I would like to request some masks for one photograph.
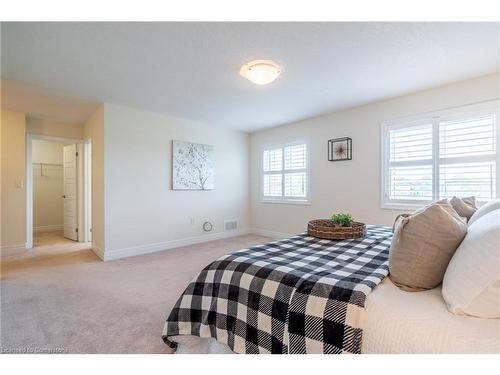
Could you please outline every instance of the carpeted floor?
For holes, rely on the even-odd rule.
[[[160,338],[165,318],[188,283],[199,271],[211,261],[226,253],[257,244],[267,242],[269,238],[253,235],[248,235],[204,243],[131,258],[107,262],[103,262],[88,248],[88,244],[80,244],[61,239],[55,243],[49,236],[35,239],[36,248],[31,254],[2,259],[1,271],[1,287],[0,344],[2,351],[23,350],[61,351],[72,353],[170,353]]]

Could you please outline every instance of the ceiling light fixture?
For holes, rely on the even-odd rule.
[[[275,80],[281,73],[281,67],[274,62],[270,60],[254,60],[243,65],[240,70],[240,75],[245,78],[256,84],[261,85],[269,84]]]

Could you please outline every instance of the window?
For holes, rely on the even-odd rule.
[[[498,115],[498,107],[492,107],[487,110],[473,111],[470,107],[465,109],[433,114],[414,121],[383,124],[382,135],[383,162],[382,175],[382,208],[413,208],[436,200],[456,196],[469,196],[474,195],[479,203],[496,198],[499,186],[497,175],[498,147],[497,127]]]
[[[294,143],[282,146],[278,146],[263,150],[262,157],[262,189],[261,194],[264,201],[300,203],[304,203],[308,202],[308,182],[309,178],[308,173],[307,147],[306,143]]]

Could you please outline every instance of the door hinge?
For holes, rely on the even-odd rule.
[[[92,234],[92,228],[91,228],[89,230]]]
[[[76,157],[80,156],[79,155],[77,151],[76,153]]]
[[[78,228],[76,228],[76,232],[78,233]]]

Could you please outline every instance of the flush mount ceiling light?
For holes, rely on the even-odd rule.
[[[245,78],[256,84],[261,85],[269,84],[275,80],[281,73],[281,67],[274,62],[270,60],[254,60],[243,65],[240,70],[240,75]]]

